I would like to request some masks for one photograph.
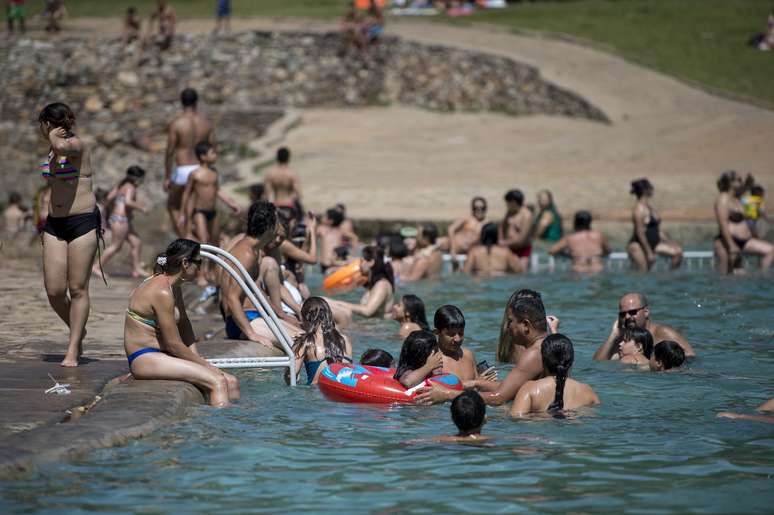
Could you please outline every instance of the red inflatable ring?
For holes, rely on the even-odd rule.
[[[349,403],[400,404],[413,403],[418,389],[422,387],[437,384],[449,389],[458,390],[463,390],[462,382],[455,376],[450,374],[434,376],[417,386],[407,390],[400,382],[394,379],[395,369],[391,369],[355,364],[334,363],[325,368],[321,373],[318,380],[318,385],[322,393],[330,400]]]

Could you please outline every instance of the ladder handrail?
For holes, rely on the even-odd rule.
[[[270,330],[278,340],[286,355],[290,372],[291,387],[296,385],[296,369],[295,356],[292,350],[292,344],[289,336],[277,319],[276,314],[242,264],[234,256],[220,248],[204,244],[201,247],[201,255],[213,261],[227,271],[243,290],[250,301],[264,318]],[[235,271],[232,267],[216,254],[220,254],[236,265],[242,276]]]

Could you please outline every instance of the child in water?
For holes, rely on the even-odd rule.
[[[676,342],[669,340],[664,340],[655,345],[653,352],[650,358],[649,364],[651,371],[666,371],[672,369],[679,368],[685,361],[685,353],[681,346]]]
[[[443,356],[438,348],[438,341],[432,332],[421,330],[412,332],[406,339],[403,344],[399,358],[398,365],[394,378],[407,388],[412,388],[422,383],[432,375],[442,373]]]
[[[626,336],[622,337],[618,344],[619,349],[617,354],[613,355],[612,360],[619,360],[623,363],[648,367],[653,349],[653,339],[651,333],[645,329],[636,327],[626,332]]]
[[[386,368],[391,368],[393,364],[394,360],[393,356],[389,353],[381,349],[369,349],[363,353],[360,359],[360,365],[371,366]]]
[[[454,399],[450,408],[452,420],[458,429],[457,435],[442,436],[438,439],[443,442],[455,442],[488,441],[490,437],[481,435],[482,428],[486,421],[486,405],[479,393],[474,390],[466,390]]]

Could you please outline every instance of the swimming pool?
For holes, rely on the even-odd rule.
[[[771,277],[723,278],[710,273],[660,273],[644,276],[621,273],[588,278],[559,274],[478,281],[459,276],[400,290],[420,295],[428,306],[428,318],[441,303],[459,304],[467,316],[466,344],[492,364],[504,302],[515,288],[528,287],[542,291],[547,310],[561,318],[561,331],[573,339],[577,354],[572,376],[595,387],[603,404],[580,417],[511,421],[502,409],[490,408],[484,432],[496,438],[484,446],[433,443],[432,437],[455,432],[447,405],[431,407],[374,407],[330,403],[313,387],[286,388],[278,371],[240,371],[243,398],[235,408],[217,411],[202,406],[200,415],[123,447],[96,451],[75,461],[51,465],[22,479],[0,483],[0,513],[112,511],[116,512],[370,512],[410,511],[419,513],[612,511],[637,513],[692,512],[734,513],[771,510],[774,499],[774,425],[714,418],[719,410],[749,411],[774,395],[774,367]],[[674,325],[685,333],[700,356],[686,371],[666,374],[639,373],[610,362],[594,363],[590,357],[609,332],[619,295],[631,289],[648,292],[654,319]],[[400,347],[394,322],[368,320],[351,331],[357,356],[368,347],[383,347],[397,356]]]

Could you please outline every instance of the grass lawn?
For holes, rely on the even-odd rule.
[[[757,52],[746,45],[747,41],[753,34],[763,31],[773,0],[560,0],[514,3],[508,9],[481,12],[466,18],[433,17],[435,21],[462,25],[478,22],[500,25],[515,31],[537,31],[568,35],[591,42],[609,51],[671,75],[774,107],[774,52]],[[346,2],[342,0],[232,0],[234,16],[299,16],[334,19],[342,14]],[[130,4],[138,7],[143,14],[150,11],[156,0],[67,0],[70,16],[119,16]],[[213,17],[215,0],[171,0],[180,17]]]

